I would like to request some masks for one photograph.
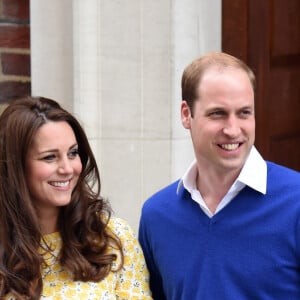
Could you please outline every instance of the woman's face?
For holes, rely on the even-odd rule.
[[[58,214],[58,208],[69,204],[71,200],[71,195],[77,183],[80,174],[82,170],[82,164],[78,152],[78,147],[76,138],[72,128],[67,122],[63,121],[56,122],[50,121],[40,127],[35,136],[32,144],[29,149],[26,160],[26,179],[33,203],[36,208],[39,215],[43,217],[52,213]]]

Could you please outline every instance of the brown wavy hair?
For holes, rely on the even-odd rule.
[[[41,274],[41,267],[44,262],[43,255],[39,250],[42,246],[43,237],[38,219],[37,213],[32,203],[26,180],[25,163],[28,150],[38,129],[49,121],[65,121],[71,126],[77,139],[79,154],[82,165],[82,172],[72,193],[71,200],[69,204],[61,208],[58,220],[58,227],[63,243],[59,258],[61,265],[72,273],[74,280],[89,281],[99,281],[107,276],[112,269],[112,264],[116,258],[116,254],[109,254],[107,250],[111,246],[117,249],[121,255],[120,269],[123,263],[123,255],[120,240],[108,230],[107,225],[112,212],[108,203],[100,195],[100,178],[97,165],[84,130],[74,116],[62,108],[55,100],[39,97],[27,97],[13,102],[6,108],[0,117],[0,298],[9,293],[13,294],[17,299],[39,299],[43,286]],[[44,252],[49,250],[44,247]]]

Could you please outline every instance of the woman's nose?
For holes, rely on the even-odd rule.
[[[73,171],[72,165],[70,160],[66,158],[62,159],[59,163],[59,167],[58,168],[59,172],[64,174],[67,173],[72,173]]]

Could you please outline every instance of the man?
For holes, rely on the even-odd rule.
[[[180,180],[161,190],[145,202],[140,222],[139,237],[151,275],[150,280],[154,300],[188,300],[203,299],[207,300],[276,299],[300,299],[300,173],[272,163],[264,161],[254,146],[255,134],[254,95],[255,78],[253,72],[241,60],[224,53],[210,53],[195,60],[185,69],[182,79],[182,91],[181,120],[184,127],[190,131],[196,159]]]

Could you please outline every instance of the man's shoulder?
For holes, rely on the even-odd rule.
[[[156,192],[146,200],[143,206],[147,208],[154,207],[157,205],[159,205],[160,206],[169,202],[176,197],[177,197],[177,190],[179,182],[179,180],[178,180],[164,187]]]
[[[299,193],[300,191],[300,172],[282,165],[267,161],[268,172],[267,173],[267,185],[271,188],[277,190],[281,190],[281,192],[286,192]]]
[[[300,172],[298,171],[282,165],[269,161],[267,161],[268,172],[268,176],[281,176],[279,177],[286,176],[281,179],[288,181],[289,180],[299,180],[300,176]]]

